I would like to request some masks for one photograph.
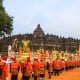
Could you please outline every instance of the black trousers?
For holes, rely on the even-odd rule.
[[[67,72],[69,69],[67,65],[65,69],[66,69]]]
[[[59,69],[55,69],[54,71],[55,73],[55,77],[56,75],[59,76],[59,72],[60,70]]]
[[[38,76],[34,76],[34,80],[38,80]]]
[[[11,78],[11,80],[17,80],[18,79],[18,75],[12,75]]]
[[[29,80],[30,78],[30,76],[23,76],[23,80]]]
[[[52,72],[48,72],[49,78],[51,78]]]
[[[40,74],[40,77],[43,78],[45,77],[45,74]]]
[[[2,69],[0,69],[0,76],[2,76]]]

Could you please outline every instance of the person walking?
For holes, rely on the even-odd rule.
[[[16,56],[13,60],[15,61],[11,63],[11,80],[17,80],[18,79],[18,75],[19,69],[18,71],[19,67],[19,64],[16,60]]]
[[[24,63],[24,71],[23,80],[30,80],[30,79],[32,75],[32,65],[30,59],[30,57],[28,57],[27,60],[28,61]]]

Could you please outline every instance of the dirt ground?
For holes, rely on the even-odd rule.
[[[46,75],[45,80],[76,80],[80,80],[80,68],[77,69],[76,69],[69,71],[65,71],[58,76],[52,76],[52,78],[50,79],[48,77],[48,73],[46,71]],[[21,72],[19,72],[18,80],[21,80],[22,74],[21,76]],[[10,80],[10,74],[9,76],[9,80]]]

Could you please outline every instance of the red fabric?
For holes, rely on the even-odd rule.
[[[66,65],[69,66],[71,65],[71,62],[70,61],[66,61]]]
[[[38,61],[38,58],[34,58],[34,61]]]
[[[31,73],[32,71],[32,66],[31,62],[25,62],[24,65],[28,70],[30,70]]]
[[[5,63],[5,65],[3,69],[4,72],[5,70],[6,76],[7,78],[9,74],[8,71],[8,66],[9,68],[8,64]]]
[[[61,66],[64,67],[65,67],[65,61],[61,61]]]
[[[55,60],[54,62],[54,66],[60,66],[61,64],[62,63],[58,60]]]
[[[18,63],[18,66],[21,66],[20,60]]]
[[[5,63],[1,61],[0,64],[0,66],[4,67],[4,66],[5,64]],[[4,69],[3,67],[3,72],[4,70]]]
[[[33,63],[33,68],[35,68],[39,69],[40,67],[40,66],[39,62],[35,61]]]
[[[40,67],[45,67],[46,65],[46,63],[42,62],[40,62]]]
[[[27,62],[30,62],[30,57],[27,57]]]
[[[7,60],[7,56],[3,56],[2,58],[3,60]]]
[[[51,65],[49,66],[53,66],[53,62],[48,63]]]
[[[72,60],[70,61],[71,65],[74,65],[74,60]]]
[[[1,58],[0,61],[1,63]]]
[[[12,63],[11,64],[11,68],[18,68],[19,64],[17,61],[16,63],[14,62]]]
[[[31,57],[32,57],[32,53],[28,53],[28,56]]]
[[[11,58],[14,62],[16,59],[16,57],[11,57]]]
[[[78,66],[80,64],[78,59],[77,62]]]
[[[44,57],[43,58],[42,56],[41,61],[44,61]]]

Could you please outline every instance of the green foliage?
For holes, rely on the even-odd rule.
[[[13,29],[12,25],[13,23],[13,18],[7,14],[4,7],[3,6],[2,1],[4,0],[0,0],[0,36],[9,35],[10,35]]]

